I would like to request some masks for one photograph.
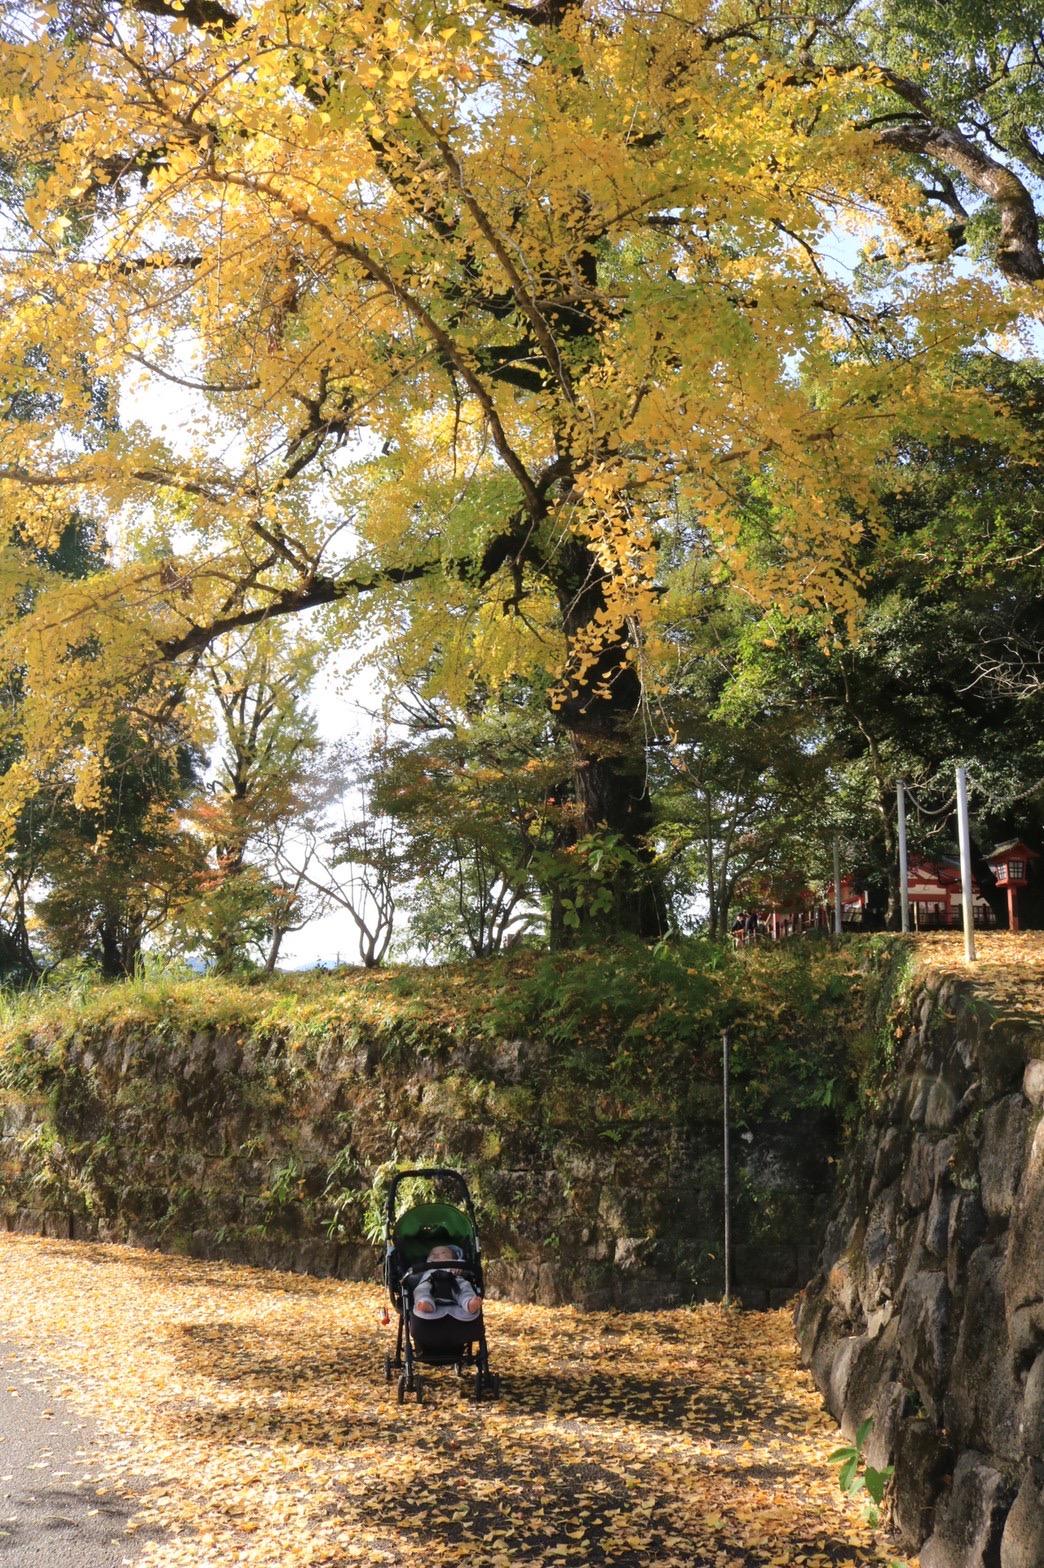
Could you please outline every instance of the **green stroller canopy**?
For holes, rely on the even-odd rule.
[[[415,1238],[427,1239],[433,1231],[444,1230],[449,1241],[471,1240],[474,1234],[470,1219],[463,1211],[448,1203],[436,1202],[416,1205],[399,1217],[395,1225],[396,1238],[403,1241]]]
[[[432,1246],[440,1244],[474,1243],[474,1232],[470,1219],[463,1211],[448,1203],[435,1202],[416,1205],[399,1217],[394,1228],[394,1241],[412,1261],[418,1261]]]

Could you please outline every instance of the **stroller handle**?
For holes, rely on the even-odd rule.
[[[397,1171],[389,1183],[386,1212],[386,1230],[389,1237],[395,1225],[395,1202],[399,1184],[410,1178],[434,1179],[447,1181],[457,1187],[465,1205],[473,1230],[477,1233],[476,1215],[467,1183],[461,1172],[450,1168],[431,1167]]]

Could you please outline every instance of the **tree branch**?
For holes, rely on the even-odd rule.
[[[520,308],[526,317],[548,364],[552,370],[567,401],[572,405],[576,402],[571,379],[551,330],[538,304],[487,214],[468,185],[462,164],[448,140],[426,121],[419,109],[414,108],[415,117],[434,142],[468,209],[501,265]]]
[[[214,171],[210,177],[218,184],[226,183],[255,193],[263,192],[279,203],[298,221],[321,235],[336,253],[354,261],[371,280],[385,289],[421,327],[442,356],[444,363],[452,366],[482,409],[497,451],[518,484],[534,519],[543,514],[540,498],[527,468],[512,446],[489,388],[485,386],[467,356],[461,353],[449,332],[437,321],[428,307],[404,282],[396,278],[378,258],[357,242],[344,239],[330,226],[316,218],[307,205],[297,200],[272,178]]]
[[[991,158],[961,132],[934,124],[911,123],[879,132],[875,138],[878,144],[910,153],[928,155],[954,169],[973,186],[995,203],[999,212],[1001,229],[996,258],[1000,271],[1015,282],[1035,282],[1044,280],[1044,259],[1041,255],[1039,221],[1029,191],[1016,175]]]
[[[1023,127],[1016,133],[1017,155],[1025,163],[1032,168],[1037,175],[1044,176],[1044,154],[1032,139],[1027,129]]]
[[[880,146],[929,157],[955,171],[998,207],[1001,231],[996,256],[998,268],[1005,276],[1019,283],[1044,281],[1044,257],[1041,253],[1039,221],[1030,192],[1018,176],[994,159],[960,130],[939,123],[927,91],[919,84],[887,68],[855,63],[835,68],[843,74],[875,78],[911,107],[918,119],[874,132],[874,141]],[[777,79],[778,85],[795,86],[818,81],[824,73],[814,65]],[[1036,150],[1030,142],[1028,159]]]
[[[186,654],[201,652],[225,633],[240,630],[286,614],[292,614],[334,603],[351,595],[375,591],[386,584],[402,584],[423,579],[437,569],[438,562],[429,562],[410,567],[386,568],[369,579],[320,577],[274,594],[265,605],[231,611],[204,626],[195,626],[181,636],[161,640],[157,646],[164,660],[173,661]]]
[[[186,0],[177,6],[169,0],[130,0],[129,9],[173,20],[183,18],[193,26],[209,32],[223,32],[236,26],[241,19],[217,0]]]
[[[195,626],[179,636],[162,640],[158,645],[161,656],[170,662],[190,653],[199,653],[224,634],[246,628],[283,615],[293,614],[335,603],[354,594],[374,592],[385,586],[403,585],[430,577],[440,570],[460,579],[488,583],[507,562],[526,560],[533,527],[527,513],[516,514],[505,531],[491,540],[477,562],[462,559],[445,562],[435,559],[408,566],[383,568],[367,578],[348,576],[341,577],[317,576],[274,593],[264,605],[231,609],[204,626]],[[543,479],[549,484],[557,475],[554,464]]]

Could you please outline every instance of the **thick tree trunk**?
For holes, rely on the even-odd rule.
[[[122,952],[117,931],[114,923],[107,920],[102,925],[99,932],[99,942],[102,977],[107,980],[115,980],[123,977],[122,962]]]
[[[656,940],[667,930],[667,909],[661,881],[652,864],[653,809],[648,783],[645,740],[641,725],[641,686],[625,635],[607,641],[577,680],[565,673],[565,693],[556,712],[572,743],[577,814],[576,838],[605,834],[635,858],[632,870],[615,878],[612,913],[607,918],[613,929]],[[586,548],[574,544],[559,581],[558,595],[570,651],[589,648],[590,628],[597,626],[596,612],[604,606],[600,571]]]
[[[107,980],[117,980],[131,978],[135,973],[141,949],[141,936],[132,929],[124,929],[117,917],[106,917],[98,930],[102,977]]]

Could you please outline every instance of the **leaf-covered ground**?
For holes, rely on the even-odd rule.
[[[452,1373],[433,1373],[430,1405],[398,1407],[379,1365],[390,1333],[377,1322],[382,1297],[376,1288],[190,1261],[120,1248],[3,1235],[0,1239],[0,1308],[5,1332],[53,1369],[53,1389],[92,1411],[112,1436],[99,1485],[119,1491],[135,1476],[147,1484],[129,1528],[146,1536],[138,1561],[161,1568],[284,1568],[326,1564],[449,1565],[612,1564],[624,1568],[865,1568],[888,1561],[824,1462],[837,1437],[795,1356],[788,1313],[730,1313],[713,1307],[623,1316],[490,1303],[490,1346],[506,1386],[501,1404],[475,1406],[463,1398]]]
[[[959,979],[973,982],[979,995],[985,998],[1003,1015],[1035,1023],[1044,1023],[1044,932],[1032,931],[1013,933],[1006,931],[975,932],[976,961],[969,965],[964,958],[963,934],[957,930],[920,935],[915,940],[918,965],[923,969],[949,973]]]

